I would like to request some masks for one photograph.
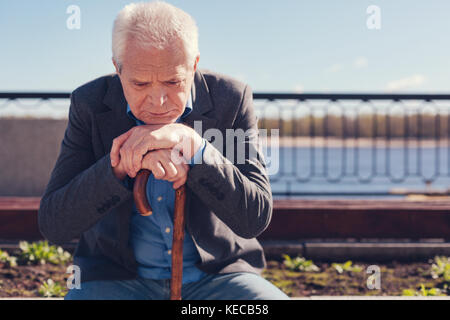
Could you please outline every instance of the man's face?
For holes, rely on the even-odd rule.
[[[135,117],[147,124],[166,124],[173,123],[183,114],[190,91],[199,57],[194,61],[187,62],[186,56],[182,45],[174,45],[163,50],[153,49],[142,49],[134,44],[134,41],[129,41],[122,58],[122,69],[120,74],[115,62],[116,70],[119,75],[122,85],[125,97]]]

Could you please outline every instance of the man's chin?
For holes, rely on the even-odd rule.
[[[164,125],[174,123],[176,122],[176,119],[166,118],[164,118],[158,119],[153,118],[148,121],[143,121],[148,125]]]

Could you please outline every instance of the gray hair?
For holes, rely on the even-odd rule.
[[[159,1],[149,2],[133,3],[126,6],[119,12],[114,22],[112,37],[112,50],[113,58],[118,66],[120,73],[122,68],[122,59],[127,42],[130,39],[137,40],[137,44],[144,49],[152,48],[161,49],[166,48],[174,43],[174,41],[181,40],[184,46],[187,59],[193,63],[196,57],[199,53],[198,44],[198,29],[195,20],[188,14],[182,10],[174,6],[164,2]]]

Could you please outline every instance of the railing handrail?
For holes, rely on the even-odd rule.
[[[396,101],[403,100],[423,100],[427,101],[434,100],[450,100],[450,94],[427,94],[423,93],[403,94],[381,93],[287,93],[255,92],[253,95],[254,99],[277,100],[329,100],[333,101],[340,100],[360,100],[364,101],[375,100],[392,100]],[[0,92],[0,99],[8,99],[12,100],[17,99],[69,99],[71,93],[67,92]]]
[[[380,93],[254,93],[253,97],[256,99],[277,100],[329,100],[333,101],[340,100],[360,100],[364,101],[375,100],[392,100],[396,101],[405,100],[424,100],[428,101],[433,100],[450,100],[450,94],[426,94],[422,93],[418,94],[402,94]]]
[[[70,98],[70,93],[66,92],[0,92],[0,99],[8,99],[12,100],[17,99],[66,99]]]

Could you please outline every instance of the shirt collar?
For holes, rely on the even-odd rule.
[[[185,106],[185,109],[183,113],[176,121],[176,122],[180,122],[181,119],[183,119],[192,112],[193,108],[191,95],[189,95],[189,97]],[[135,117],[130,108],[129,104],[127,104],[127,114],[130,118],[134,120],[140,125],[146,124],[145,123]]]

